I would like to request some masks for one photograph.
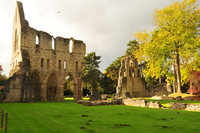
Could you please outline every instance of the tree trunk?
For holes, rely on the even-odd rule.
[[[175,64],[176,60],[175,62],[176,59],[175,52],[174,50],[174,54],[173,65],[173,71],[174,75],[173,88],[173,92],[174,94],[177,90],[177,79],[176,66],[176,62]]]
[[[176,65],[175,69],[177,78],[177,93],[181,93],[181,79],[180,66],[180,60],[178,51],[176,51],[175,56],[175,63]]]
[[[93,88],[91,88],[91,95],[93,95]]]
[[[159,84],[163,83],[162,82],[162,77],[160,75],[159,80]]]

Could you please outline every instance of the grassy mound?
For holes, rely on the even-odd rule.
[[[118,105],[110,106],[91,106],[87,107],[76,104],[72,101],[69,101],[61,103],[6,103],[0,104],[0,107],[9,113],[8,124],[8,133],[88,133],[129,133],[158,133],[174,133],[172,132],[181,133],[195,133],[200,132],[199,125],[200,127],[200,113],[198,112],[181,111],[177,110],[159,109],[144,108],[127,106]],[[1,129],[0,132],[4,132]]]

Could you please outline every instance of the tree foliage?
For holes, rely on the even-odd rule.
[[[105,92],[112,93],[110,92],[115,93],[117,85],[118,77],[119,70],[121,65],[121,59],[125,56],[120,56],[122,57],[119,57],[114,61],[105,69],[103,79],[102,78],[103,82],[104,83],[101,83],[102,88],[104,88]],[[110,87],[106,87],[106,83],[110,83],[109,86]]]
[[[2,75],[3,69],[1,64],[0,67],[0,86],[5,84],[5,83],[7,79],[6,75]]]
[[[96,56],[96,53],[94,52],[90,52],[92,53],[88,53],[84,58],[84,60],[83,65],[84,65],[82,73],[83,73],[83,81],[85,86],[89,89],[90,89],[91,95],[94,95],[92,94],[97,92],[97,90],[99,82],[100,73],[101,73],[98,68],[99,68],[99,63],[101,62],[100,60],[101,56]]]
[[[0,78],[2,76],[2,72],[3,70],[2,65],[0,65]]]
[[[74,87],[73,89],[74,86],[73,79],[71,76],[68,76],[66,79],[66,83],[64,85],[64,95],[67,96],[73,96]]]
[[[169,6],[159,10],[155,10],[154,15],[155,24],[156,28],[150,33],[144,32],[139,32],[135,34],[136,39],[140,45],[139,48],[134,54],[140,62],[147,62],[146,67],[147,69],[143,72],[147,75],[158,78],[165,75],[167,76],[167,81],[169,82],[173,80],[177,80],[177,86],[178,92],[181,92],[181,82],[184,83],[188,81],[188,77],[189,73],[192,69],[196,70],[200,64],[200,39],[198,34],[199,32],[198,26],[200,21],[200,10],[197,5],[196,0],[185,0],[178,2],[176,2]]]
[[[139,49],[139,45],[137,41],[136,40],[132,40],[128,42],[130,43],[127,44],[128,48],[127,48],[125,56],[134,56],[134,52]]]

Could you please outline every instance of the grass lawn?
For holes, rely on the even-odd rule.
[[[4,103],[0,104],[0,107],[9,113],[8,122],[8,133],[90,133],[88,132],[97,133],[195,133],[200,132],[200,112],[193,112],[176,110],[160,109],[154,109],[135,107],[119,105],[107,106],[90,106],[88,107],[82,106],[71,101],[60,103],[16,103]],[[0,133],[4,131],[0,130]]]

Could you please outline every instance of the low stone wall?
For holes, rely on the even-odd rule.
[[[187,104],[186,110],[191,111],[200,111],[200,104]]]
[[[108,105],[121,105],[134,106],[139,107],[156,108],[164,108],[159,102],[155,102],[151,101],[152,102],[147,102],[147,101],[143,99],[139,100],[139,99],[125,98],[127,99],[121,99],[105,100],[99,100],[91,101],[89,100],[85,101],[81,100],[77,101],[78,104],[82,104],[84,106],[91,106]],[[200,104],[194,104],[178,103],[170,103],[170,105],[171,105],[169,109],[175,109],[191,111],[200,111]]]
[[[81,100],[77,101],[78,104],[82,104],[84,106],[92,106],[107,105],[121,105],[122,103],[122,99],[115,99],[113,100],[97,100],[93,101],[89,100],[85,101]]]
[[[139,100],[137,100],[129,98],[125,99],[124,98],[122,102],[124,105],[133,106],[141,107],[156,108],[162,108],[162,105],[158,102],[154,102],[150,101],[152,102],[147,102],[147,101],[142,99],[142,100],[137,99]]]

